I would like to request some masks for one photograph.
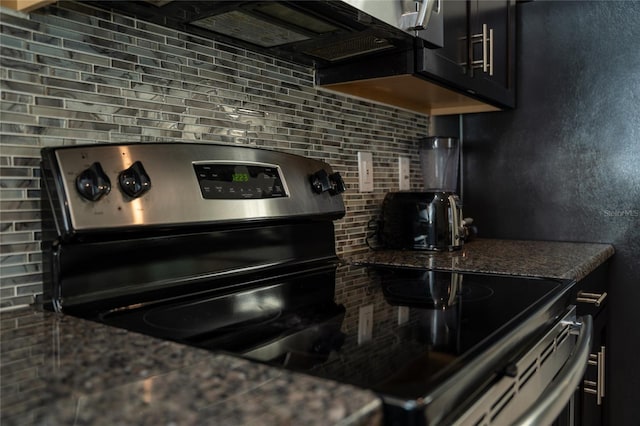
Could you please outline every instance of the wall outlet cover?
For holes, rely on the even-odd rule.
[[[372,192],[374,188],[373,187],[373,157],[372,153],[368,152],[357,152],[358,160],[358,166],[359,188],[359,192]]]
[[[404,157],[402,156],[398,158],[399,187],[399,190],[403,191],[406,190],[410,190],[410,161],[409,157]]]

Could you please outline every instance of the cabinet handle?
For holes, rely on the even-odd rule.
[[[603,292],[602,294],[579,291],[577,295],[577,302],[591,303],[598,307],[600,306],[607,296],[607,292]]]
[[[494,30],[490,28],[489,33],[489,62],[488,67],[489,75],[493,77],[494,61]]]
[[[487,46],[487,24],[483,24],[482,31],[482,62],[483,62],[482,66],[483,72],[487,72],[488,63]]]
[[[482,59],[476,60],[471,57],[472,68],[482,68],[483,72],[493,76],[494,50],[494,29],[489,29],[487,24],[483,24],[481,34],[476,34],[472,36],[472,43],[482,43]]]
[[[584,381],[584,392],[588,394],[597,395],[597,391],[595,388],[597,385],[597,383],[593,381],[585,380]]]
[[[605,352],[605,346],[601,346],[601,350],[598,354],[599,360],[598,359],[599,365],[598,374],[599,378],[598,383],[600,385],[598,386],[600,399],[604,398],[605,394],[605,385],[606,381],[605,376],[605,367],[606,363]]]
[[[601,346],[600,351],[596,354],[589,354],[588,365],[597,366],[597,381],[585,380],[583,382],[583,388],[585,393],[597,396],[596,397],[596,402],[598,406],[602,405],[602,400],[605,395],[605,346]]]

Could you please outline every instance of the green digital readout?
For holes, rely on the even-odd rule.
[[[232,181],[235,182],[248,182],[249,180],[249,174],[247,173],[233,173],[232,176]]]

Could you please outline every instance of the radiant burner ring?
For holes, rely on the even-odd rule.
[[[428,282],[424,280],[415,278],[409,278],[396,277],[392,278],[383,278],[382,283],[383,290],[386,297],[398,303],[419,304],[425,307],[430,307],[435,308],[437,303],[432,293]],[[490,298],[495,292],[488,286],[472,282],[463,282],[458,289],[454,299],[458,302],[478,302]]]

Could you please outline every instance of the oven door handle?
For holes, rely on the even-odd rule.
[[[532,425],[551,424],[561,412],[571,398],[583,377],[586,369],[591,348],[593,324],[591,315],[581,316],[581,324],[577,326],[580,330],[573,354],[567,361],[562,369],[549,385],[541,396],[514,424],[519,426]]]

